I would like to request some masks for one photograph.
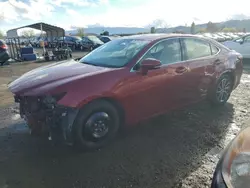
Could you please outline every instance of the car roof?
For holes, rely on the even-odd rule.
[[[194,37],[198,37],[198,36],[187,34],[179,34],[171,33],[167,34],[163,33],[158,33],[160,34],[143,34],[139,35],[125,36],[120,38],[123,39],[134,39],[149,40],[153,40],[151,41],[155,40],[167,38],[176,37],[189,37],[193,36]]]

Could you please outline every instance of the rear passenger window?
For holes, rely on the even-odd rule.
[[[202,40],[193,38],[187,38],[183,40],[183,41],[186,47],[186,60],[194,59],[204,57],[209,56],[211,55],[211,51],[209,43],[206,42]]]
[[[211,47],[212,55],[217,54],[219,50],[217,47],[211,44]]]

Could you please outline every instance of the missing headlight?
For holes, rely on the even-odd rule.
[[[49,95],[44,97],[43,102],[49,104],[54,104],[65,96],[66,93],[59,93],[61,94]]]

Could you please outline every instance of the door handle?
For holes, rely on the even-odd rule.
[[[187,72],[189,70],[188,67],[180,66],[182,67],[177,67],[175,71],[176,73],[181,74]]]
[[[216,59],[213,64],[216,65],[222,64],[221,63],[220,59]]]

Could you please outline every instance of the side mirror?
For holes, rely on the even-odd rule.
[[[161,66],[161,62],[159,60],[151,58],[146,58],[148,59],[144,59],[141,63],[139,71],[140,69],[140,71],[143,75],[147,74],[148,71],[151,70],[159,68]]]

